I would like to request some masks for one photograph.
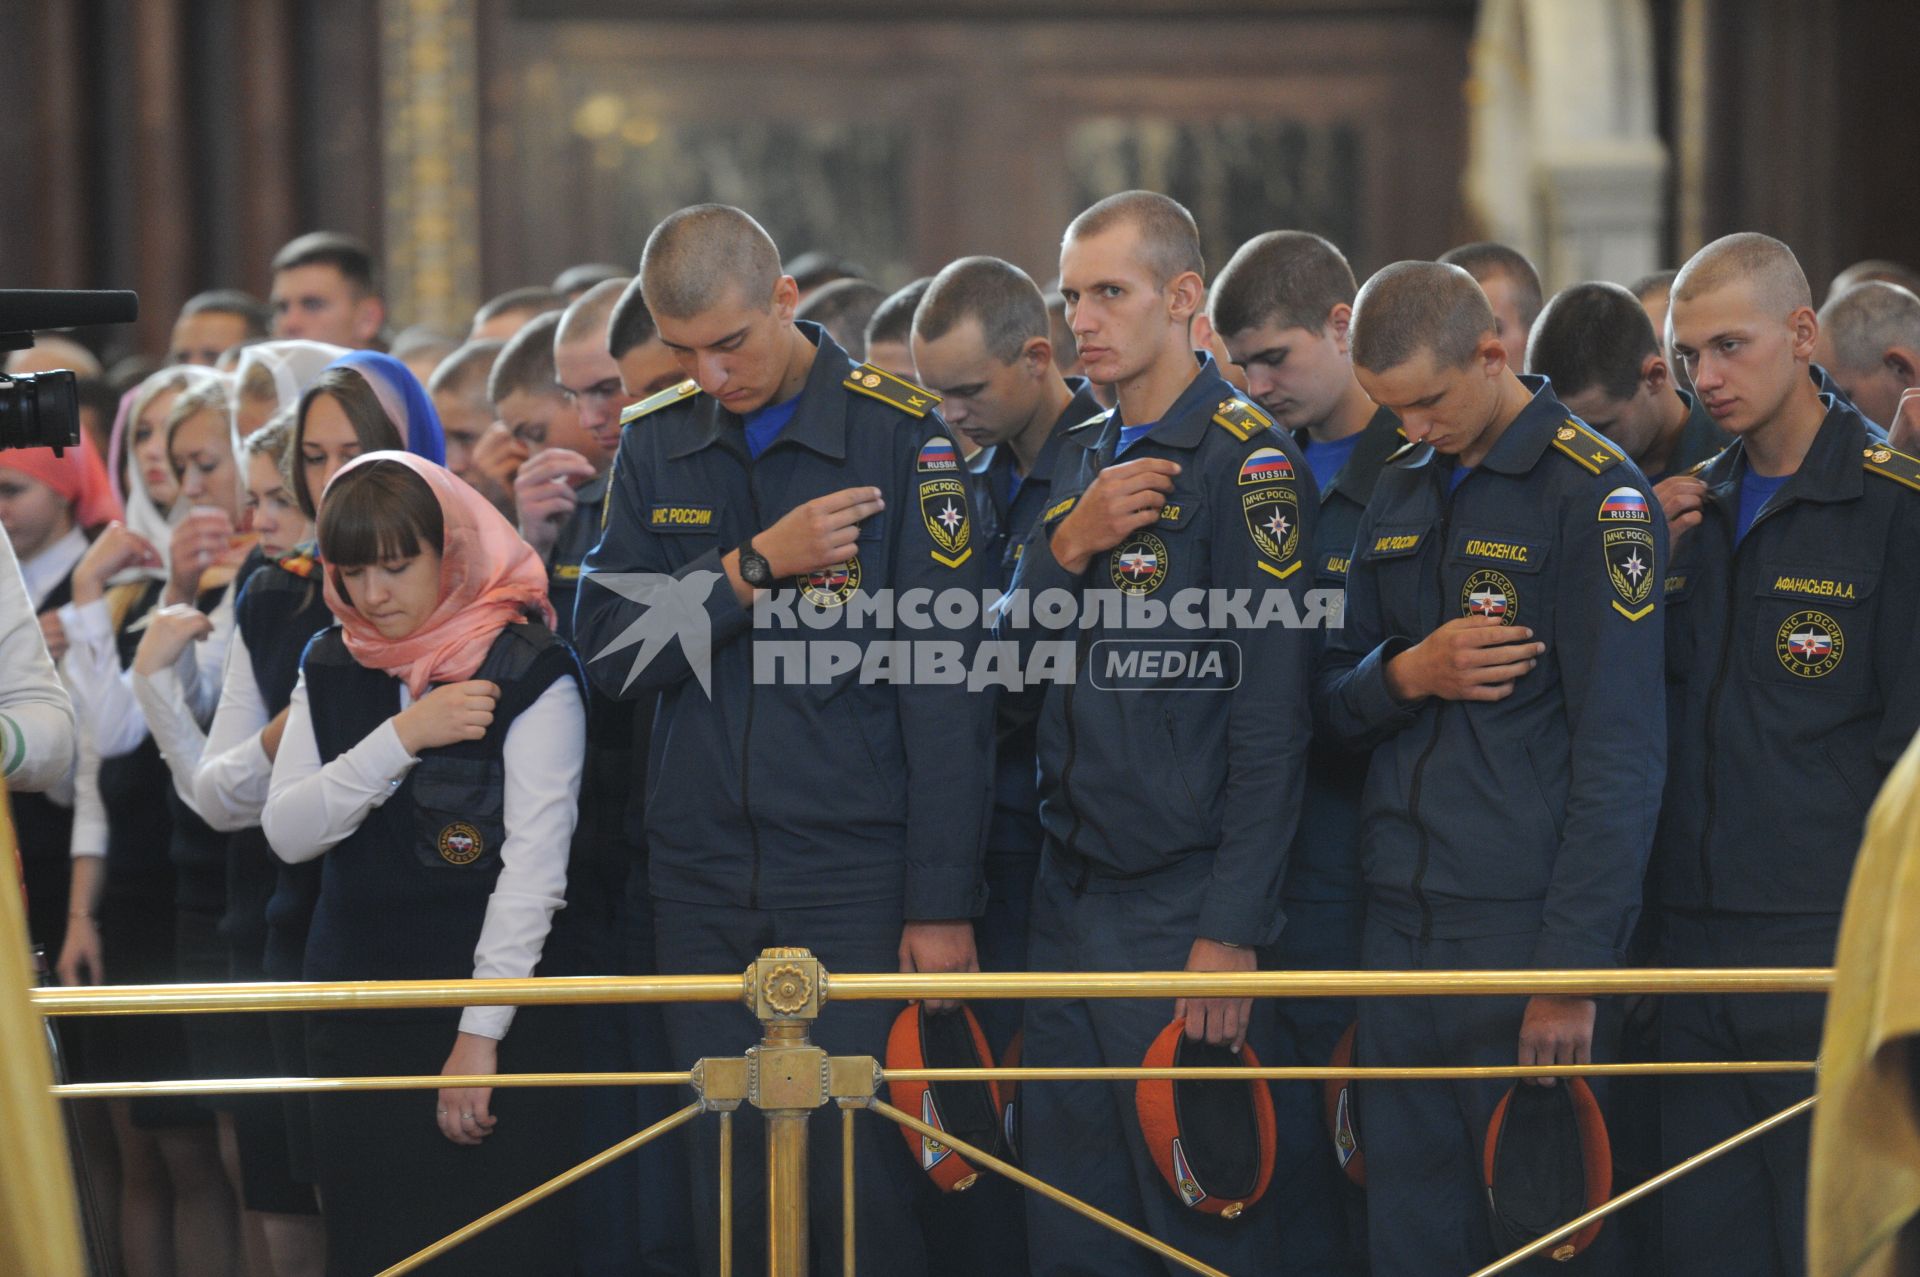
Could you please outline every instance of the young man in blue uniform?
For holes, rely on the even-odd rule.
[[[1361,523],[1347,585],[1345,627],[1333,632],[1318,683],[1327,728],[1352,747],[1373,749],[1361,812],[1367,903],[1363,959],[1374,970],[1610,967],[1620,962],[1637,914],[1664,766],[1659,596],[1666,533],[1641,474],[1615,447],[1570,415],[1542,380],[1515,376],[1486,298],[1465,271],[1441,263],[1405,262],[1383,269],[1360,291],[1352,323],[1353,363],[1370,397],[1397,415],[1410,442],[1384,467]],[[1364,1084],[1371,1270],[1380,1277],[1474,1269],[1494,1259],[1479,1149],[1503,1082]],[[1357,1057],[1369,1065],[1582,1064],[1607,1050],[1591,998],[1361,998]]]
[[[1035,283],[1019,268],[993,257],[970,257],[952,263],[935,277],[916,313],[912,346],[919,378],[942,397],[941,412],[949,424],[979,450],[972,464],[977,542],[999,589],[1009,589],[1028,537],[1048,505],[1065,431],[1104,413],[1082,378],[1063,378],[1055,365],[1044,301]],[[995,805],[987,845],[988,906],[979,940],[983,969],[1026,970],[1028,904],[1041,847],[1034,749],[1035,696],[1010,693],[1001,698],[996,717]],[[1003,1050],[1019,1025],[1020,1003],[990,999],[975,1006],[996,1051]]]
[[[1642,304],[1627,290],[1609,282],[1586,282],[1569,287],[1551,298],[1531,332],[1526,371],[1547,378],[1561,402],[1583,421],[1618,445],[1635,463],[1659,496],[1663,480],[1684,475],[1722,450],[1730,440],[1692,394],[1678,387]]]
[[[1047,311],[1040,290],[1021,269],[994,257],[970,257],[951,263],[934,278],[915,312],[912,347],[919,379],[940,395],[943,417],[977,452],[969,465],[976,519],[975,536],[998,589],[1010,588],[1025,541],[1050,501],[1053,475],[1066,429],[1103,413],[1083,378],[1065,378],[1056,367]],[[989,899],[977,929],[982,970],[1026,971],[1031,895],[1041,849],[1035,750],[1038,693],[1001,689],[996,709],[994,795],[984,864]],[[1011,1277],[1027,1268],[1023,1189],[991,1175],[963,1196],[947,1198],[937,1217],[945,1227],[938,1270],[959,1273],[993,1272]],[[1021,1023],[1023,1003],[1010,999],[987,999],[972,1004],[996,1057],[1003,1056]]]
[[[1209,290],[1213,327],[1247,378],[1249,395],[1299,444],[1319,489],[1320,507],[1310,564],[1316,588],[1343,591],[1358,525],[1386,457],[1405,442],[1394,414],[1372,403],[1354,375],[1349,333],[1357,284],[1346,259],[1332,243],[1305,231],[1274,231],[1257,236],[1239,248]],[[1262,964],[1280,969],[1357,969],[1364,895],[1359,865],[1359,805],[1368,759],[1320,733],[1309,755],[1305,802],[1282,890],[1286,927]],[[1309,998],[1277,1001],[1284,1062],[1308,1066],[1326,1065],[1355,1012],[1353,999]],[[1308,1173],[1327,1177],[1334,1200],[1352,1204],[1347,1235],[1358,1238],[1360,1199],[1321,1140],[1303,1150]],[[1275,1085],[1276,1097],[1318,1115],[1322,1097],[1317,1084]]]
[[[1736,441],[1701,472],[1704,522],[1680,540],[1664,582],[1669,632],[1671,764],[1652,878],[1664,918],[1664,963],[1676,966],[1823,966],[1831,963],[1849,877],[1868,809],[1894,761],[1920,726],[1920,558],[1920,461],[1896,451],[1852,406],[1817,392],[1807,370],[1819,334],[1807,281],[1788,247],[1760,234],[1735,234],[1705,246],[1675,279],[1670,321],[1674,350],[1710,414]],[[1669,1273],[1724,1271],[1768,1277],[1804,1272],[1808,1125],[1802,1120],[1727,1155],[1668,1189],[1666,1256]],[[1668,997],[1662,1011],[1662,1052],[1668,1060],[1813,1059],[1819,1048],[1823,1001],[1814,995]],[[1806,1074],[1664,1079],[1662,1113],[1665,1160],[1677,1161],[1782,1109],[1812,1092]]]
[[[636,407],[623,434],[604,537],[585,563],[575,631],[594,684],[613,695],[658,697],[645,798],[660,969],[666,974],[742,970],[767,946],[807,945],[831,971],[960,971],[976,965],[971,920],[983,905],[979,858],[988,781],[991,702],[960,682],[884,681],[867,673],[878,641],[937,642],[965,668],[978,641],[978,624],[885,629],[863,605],[914,590],[981,592],[986,580],[952,443],[927,391],[850,361],[820,328],[792,323],[797,290],[766,233],[739,209],[704,204],[669,216],[649,237],[640,279],[654,323],[690,380]],[[900,1137],[880,1123],[861,1123],[859,1245],[895,1273],[923,1273],[927,1257],[910,1209],[913,1170]],[[742,1053],[758,1032],[736,1005],[669,1007],[668,1034],[677,1060]],[[812,1151],[815,1268],[839,1266],[838,1135],[823,1109]],[[856,1001],[827,1007],[814,1039],[831,1053],[882,1056],[895,1005]],[[750,1122],[736,1137],[737,1254],[763,1251],[759,1128]],[[694,1197],[711,1202],[717,1189],[717,1149],[695,1141]],[[700,1231],[703,1268],[715,1270],[717,1232]],[[852,648],[858,666],[831,670],[819,659]],[[800,631],[792,619],[802,607],[815,613]]]
[[[1070,679],[1047,685],[1038,726],[1040,817],[1046,842],[1035,887],[1029,960],[1035,969],[1249,971],[1280,929],[1279,887],[1298,814],[1311,724],[1309,686],[1314,637],[1306,625],[1307,559],[1317,502],[1297,446],[1220,376],[1210,357],[1193,352],[1188,330],[1204,294],[1198,237],[1188,211],[1162,195],[1133,191],[1102,200],[1073,221],[1062,244],[1062,287],[1088,376],[1117,387],[1117,409],[1067,432],[1054,468],[1050,502],[1019,558],[1013,602],[995,632],[1028,645],[1041,637],[1015,620],[1018,601],[1063,592],[1081,603]],[[1257,1271],[1285,1253],[1291,1271],[1316,1272],[1328,1228],[1320,1202],[1298,1198],[1285,1183],[1233,1221],[1189,1210],[1159,1176],[1134,1112],[1132,1083],[1068,1082],[1023,1088],[1023,1157],[1032,1173],[1227,1271]],[[1184,1018],[1189,1039],[1271,1050],[1272,1007],[1225,997],[1178,1001],[1033,1000],[1026,1009],[1023,1061],[1037,1065],[1136,1066],[1171,1015]],[[1033,1196],[1028,1199],[1029,1250],[1034,1273],[1161,1274],[1162,1261],[1080,1217]],[[1182,678],[1165,673],[1176,655],[1232,648],[1234,668]],[[1264,628],[1206,614],[1229,591],[1277,614]],[[1177,623],[1184,601],[1198,606],[1203,625]],[[1095,617],[1102,594],[1124,608]],[[1312,1131],[1287,1131],[1280,1142],[1304,1143]]]

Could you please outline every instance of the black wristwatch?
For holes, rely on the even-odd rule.
[[[741,579],[754,588],[767,588],[772,585],[774,577],[769,560],[752,548],[752,539],[750,536],[738,549],[738,568]]]

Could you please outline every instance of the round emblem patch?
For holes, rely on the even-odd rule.
[[[478,859],[485,849],[484,840],[478,830],[468,822],[456,821],[441,830],[437,839],[437,850],[442,859],[453,865],[468,865]]]
[[[864,386],[870,389],[879,387],[883,381],[877,373],[867,373],[861,379]]]
[[[1820,678],[1832,672],[1843,659],[1845,645],[1844,634],[1833,617],[1820,611],[1804,610],[1788,616],[1776,634],[1776,652],[1781,663],[1790,673],[1803,678]]]
[[[1490,616],[1509,626],[1517,623],[1519,602],[1513,582],[1503,573],[1489,569],[1482,569],[1474,572],[1468,577],[1462,589],[1461,602],[1463,616]]]
[[[1112,551],[1110,572],[1113,583],[1123,594],[1142,596],[1153,593],[1165,581],[1169,562],[1167,546],[1159,536],[1145,531],[1132,534]]]
[[[857,556],[849,561],[831,566],[796,579],[803,599],[819,607],[830,608],[843,606],[861,584],[861,569]]]

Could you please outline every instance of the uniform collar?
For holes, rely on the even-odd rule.
[[[1530,402],[1506,429],[1478,467],[1517,476],[1529,473],[1552,443],[1556,431],[1568,422],[1571,415],[1554,394],[1546,378],[1534,375],[1521,375],[1520,380],[1533,393]]]
[[[1400,432],[1397,418],[1389,409],[1378,408],[1361,432],[1353,451],[1346,463],[1321,491],[1322,499],[1336,491],[1362,506],[1370,500],[1382,466],[1388,456],[1407,441]],[[1305,431],[1295,434],[1303,449]]]
[[[820,325],[798,320],[794,326],[817,347],[816,357],[800,392],[794,417],[768,448],[768,452],[787,444],[800,445],[836,461],[846,459],[846,395],[836,392],[852,370],[852,361]],[[677,459],[724,441],[743,449],[744,418],[725,409],[709,395],[700,397],[701,416],[690,438],[669,452],[670,458]]]
[[[1238,392],[1220,374],[1209,352],[1196,350],[1197,374],[1152,427],[1146,438],[1161,446],[1184,450],[1198,448],[1214,416],[1226,402],[1238,397]],[[1117,406],[1108,415],[1091,446],[1098,446],[1104,458],[1111,460],[1122,430],[1127,427]]]
[[[1863,453],[1876,435],[1865,418],[1848,403],[1829,401],[1828,411],[1802,463],[1781,490],[1779,499],[1828,503],[1857,499],[1864,491]],[[1745,441],[1738,438],[1719,455],[1702,476],[1709,484],[1710,493],[1717,501],[1732,502],[1741,476],[1746,472]]]

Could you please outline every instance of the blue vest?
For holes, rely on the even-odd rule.
[[[321,888],[308,938],[304,975],[308,980],[465,978],[470,975],[487,904],[499,873],[505,836],[503,744],[515,719],[557,680],[568,676],[584,684],[574,652],[543,625],[530,622],[504,627],[474,677],[494,682],[502,690],[492,723],[482,740],[426,750],[391,797],[368,815],[359,828],[323,856]],[[303,659],[311,720],[322,765],[350,749],[400,710],[399,680],[354,662],[338,629],[315,636]]]
[[[227,862],[227,910],[220,927],[238,957],[250,964],[257,961],[271,979],[295,980],[300,977],[309,919],[319,890],[320,863],[288,865],[276,858],[258,826],[229,834]],[[333,624],[318,576],[306,580],[274,566],[253,574],[236,600],[236,620],[267,715],[276,715],[288,705],[299,673],[301,654],[315,633]]]

